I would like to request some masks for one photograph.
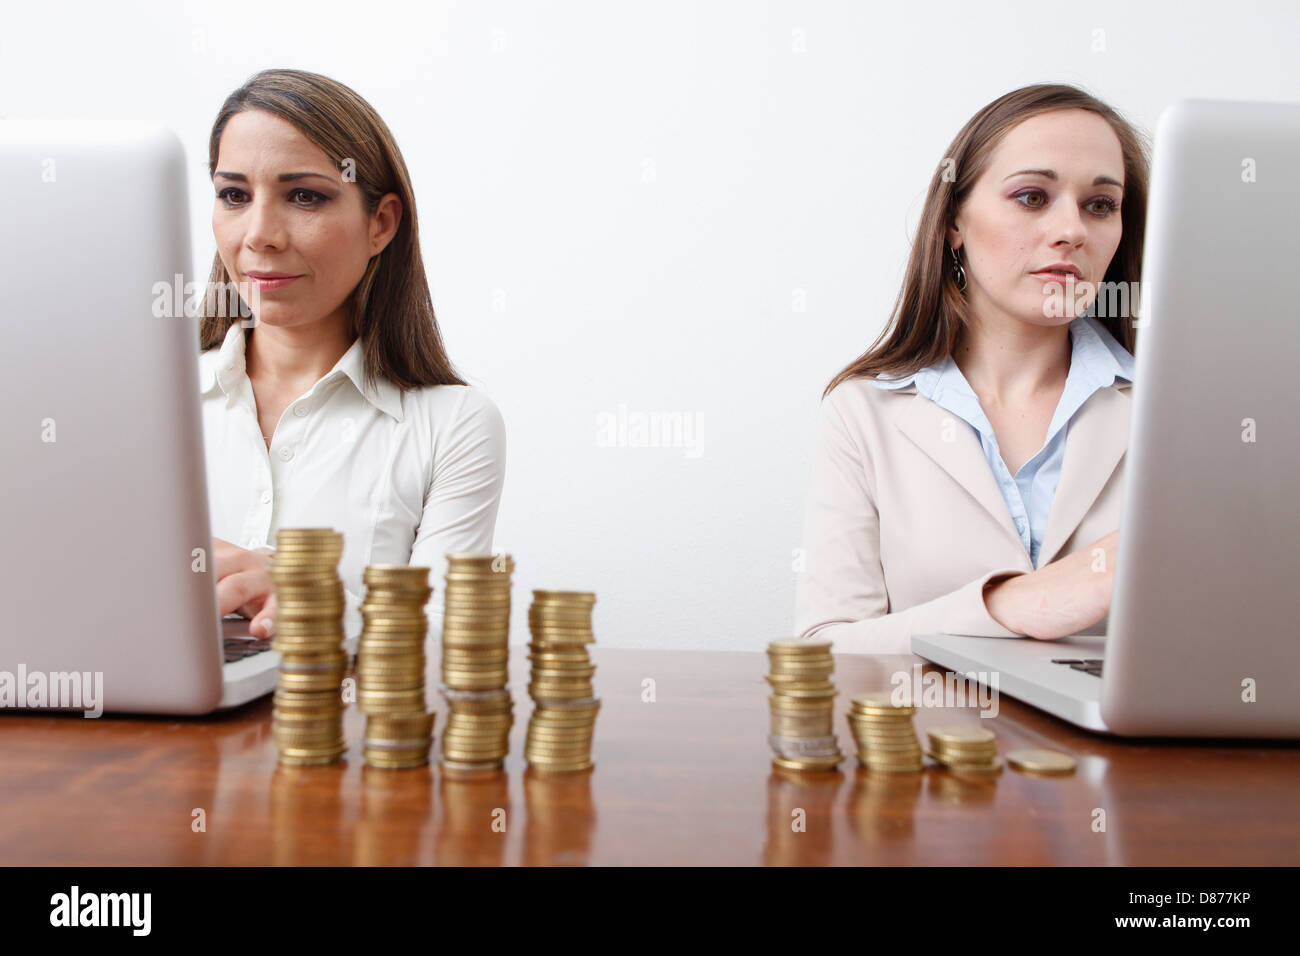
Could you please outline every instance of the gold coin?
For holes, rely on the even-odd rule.
[[[996,739],[994,733],[983,728],[967,725],[945,725],[929,729],[928,733],[932,741],[954,744],[958,746],[964,746],[993,743]]]
[[[278,569],[306,574],[337,575],[337,565],[342,553],[342,548],[326,548],[317,549],[300,549],[280,548],[271,558],[270,566],[272,570]]]
[[[779,684],[819,683],[830,684],[833,673],[832,667],[823,667],[818,669],[794,670],[786,669],[770,671],[766,676],[767,680],[774,685]]]
[[[290,563],[282,561],[273,561],[269,573],[274,585],[302,588],[318,588],[331,591],[340,581],[337,571],[333,565]]]
[[[321,654],[297,654],[283,658],[279,668],[281,673],[304,673],[332,671],[347,665],[347,655],[340,651],[332,650]]]
[[[585,714],[594,714],[600,709],[600,699],[593,696],[588,698],[569,700],[552,704],[539,704],[535,713],[540,714],[570,715]]]
[[[969,772],[987,774],[1002,773],[1002,758],[995,754],[991,757],[979,759],[953,759],[951,755],[936,752],[932,750],[925,750],[924,754],[954,772]]]
[[[333,674],[322,674],[294,675],[282,674],[279,678],[279,686],[289,689],[310,690],[326,690],[337,691],[341,689],[345,672],[341,670]]]
[[[301,691],[277,687],[273,697],[273,708],[287,714],[302,712],[311,712],[324,709],[329,710],[342,709],[342,704],[338,695],[331,691]]]
[[[443,755],[444,762],[450,765],[454,765],[461,769],[465,769],[476,766],[485,768],[491,766],[500,767],[506,755],[504,752],[477,752],[471,753],[453,752],[444,750]]]
[[[435,719],[435,713],[418,712],[410,714],[397,714],[367,717],[367,735],[373,731],[381,731],[386,735],[426,735],[431,732]]]
[[[802,685],[796,685],[774,686],[774,690],[783,697],[803,700],[810,699],[833,698],[839,694],[833,684],[819,682]]]
[[[505,662],[509,659],[509,647],[499,648],[488,647],[482,648],[460,648],[452,647],[443,649],[441,657],[444,663],[468,663]]]
[[[278,759],[279,764],[287,766],[323,766],[337,762],[345,750],[339,749],[325,752],[318,754],[314,752],[288,752],[280,751]]]
[[[367,748],[363,750],[363,757],[367,765],[378,770],[391,770],[414,769],[428,765],[430,761],[427,753],[411,757],[395,757],[386,755],[381,751],[375,751]]]
[[[572,747],[589,747],[595,735],[595,727],[587,727],[574,731],[566,731],[544,730],[540,727],[528,727],[528,740],[534,743],[557,744],[555,745],[566,744]]]
[[[594,608],[593,604],[553,603],[545,603],[534,600],[529,606],[529,614],[544,618],[553,616],[561,618],[577,618],[590,621]]]
[[[811,772],[828,771],[836,767],[843,759],[842,754],[837,756],[819,757],[814,758],[806,757],[792,759],[774,756],[772,760],[773,765],[783,769],[804,772]]]
[[[887,708],[892,709],[910,707],[910,704],[896,704],[893,698],[895,694],[891,691],[859,693],[851,698],[851,703],[859,705],[865,708]]]
[[[565,638],[570,636],[589,632],[594,633],[594,626],[592,620],[575,618],[563,619],[552,618],[544,619],[539,619],[537,615],[529,613],[529,630],[535,639],[548,639],[552,640]]]
[[[359,608],[364,619],[384,619],[391,618],[397,620],[417,619],[423,622],[427,617],[424,601],[414,600],[410,601],[376,600],[367,599],[360,604]]]
[[[592,630],[594,623],[589,615],[541,615],[534,609],[529,612],[528,617],[530,628],[533,632],[543,634],[548,631],[579,630]]]
[[[564,644],[572,644],[594,635],[594,628],[589,624],[562,624],[558,622],[549,622],[542,625],[533,620],[530,624],[530,632],[534,639]]]
[[[593,675],[596,669],[596,665],[589,663],[582,664],[575,662],[535,662],[532,666],[532,673],[535,678],[552,677],[589,677]]]
[[[799,655],[824,653],[829,652],[832,646],[832,642],[825,639],[811,639],[807,640],[787,639],[780,639],[769,642],[767,650],[785,654],[792,654]]]
[[[406,579],[416,580],[425,584],[431,568],[425,567],[391,563],[387,564],[368,564],[364,570],[364,574],[379,579],[407,580]]]
[[[441,764],[444,769],[460,772],[488,772],[501,771],[503,764],[503,759],[474,762],[459,761],[448,759],[443,759]]]
[[[1018,770],[1041,774],[1068,774],[1074,771],[1076,764],[1074,758],[1062,752],[1045,749],[1024,749],[1009,752],[1006,756],[1008,764]]]
[[[453,708],[449,715],[450,727],[455,728],[473,728],[503,725],[509,725],[513,720],[513,714],[508,712],[488,713],[464,713]]]
[[[529,734],[535,731],[550,734],[579,734],[584,733],[589,734],[593,732],[596,720],[590,718],[585,720],[576,719],[568,722],[559,722],[539,720],[535,712],[530,719],[528,725]]]
[[[535,667],[567,667],[571,666],[584,667],[590,665],[591,659],[585,648],[579,648],[565,652],[554,652],[554,650],[535,650],[526,655]]]
[[[528,760],[529,767],[531,771],[543,774],[551,774],[574,773],[590,770],[595,764],[592,760],[588,759],[574,763],[558,763],[554,764],[540,761]]]
[[[341,597],[345,595],[341,580],[335,575],[326,576],[324,584],[314,586],[310,585],[305,586],[297,583],[287,583],[276,586],[277,601],[283,603],[296,600],[310,601],[325,596]]]

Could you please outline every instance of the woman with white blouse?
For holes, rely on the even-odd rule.
[[[215,191],[213,227],[217,248],[210,279],[216,289],[233,282],[251,291],[253,318],[225,317],[210,304],[201,321],[200,380],[208,485],[221,611],[250,617],[254,635],[272,634],[276,603],[268,570],[279,528],[332,527],[344,535],[339,571],[346,595],[345,628],[349,638],[359,633],[363,568],[378,563],[426,565],[441,573],[447,552],[490,552],[504,475],[506,428],[493,401],[458,376],[443,347],[421,258],[414,196],[405,163],[387,125],[356,92],[324,76],[293,70],[267,70],[254,76],[225,100],[211,131],[208,163]],[[429,606],[432,634],[440,630],[439,588]]]
[[[891,321],[869,349],[831,380],[824,395],[803,539],[805,562],[797,584],[795,634],[831,639],[837,651],[908,653],[913,635],[934,632],[1050,639],[1078,633],[1104,633],[1113,582],[1136,335],[1129,308],[1140,275],[1149,164],[1145,140],[1110,107],[1072,86],[1038,85],[1013,91],[984,107],[957,135],[934,174]]]

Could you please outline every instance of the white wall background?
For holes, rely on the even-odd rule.
[[[1149,131],[1165,105],[1182,97],[1300,101],[1300,5],[1294,2],[1100,2],[1081,7],[1029,2],[933,2],[892,7],[838,0],[588,0],[561,2],[185,2],[6,4],[0,43],[0,116],[148,118],[175,128],[191,158],[195,275],[205,278],[213,252],[206,140],[221,99],[259,68],[294,67],[331,75],[366,96],[393,129],[414,177],[426,260],[439,319],[455,363],[499,403],[509,427],[509,464],[496,541],[517,559],[514,641],[526,640],[526,607],[533,587],[594,589],[599,641],[614,646],[757,649],[792,630],[794,575],[818,404],[827,380],[876,337],[895,298],[929,175],[959,127],[986,102],[1020,85],[1047,81],[1081,84]],[[700,426],[698,457],[685,448],[600,447],[597,416],[628,412],[681,412]]]

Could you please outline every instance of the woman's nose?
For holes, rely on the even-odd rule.
[[[1051,221],[1054,241],[1063,239],[1073,244],[1078,244],[1086,236],[1086,224],[1080,211],[1075,203],[1062,201],[1056,204]]]
[[[272,202],[264,200],[255,200],[245,219],[246,229],[244,240],[247,245],[254,248],[275,247],[283,247],[285,235],[283,219]]]

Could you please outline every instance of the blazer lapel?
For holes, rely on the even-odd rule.
[[[1131,411],[1130,383],[1117,380],[1116,385],[1098,390],[1091,395],[1069,423],[1062,472],[1054,496],[1039,555],[1039,567],[1052,561],[1080,523],[1113,473],[1128,447]]]
[[[1069,425],[1062,471],[1053,500],[1039,555],[1039,568],[1050,562],[1074,532],[1113,473],[1128,447],[1131,408],[1130,383],[1118,380],[1117,385],[1097,390],[1080,408]],[[902,403],[894,422],[901,431],[945,471],[982,506],[1023,552],[1021,541],[976,434],[962,419],[916,392],[911,401]]]
[[[911,401],[901,403],[895,422],[902,432],[942,468],[976,501],[988,512],[993,519],[1012,539],[1019,550],[1024,550],[1005,501],[990,468],[979,439],[972,428],[961,418],[916,392]]]

